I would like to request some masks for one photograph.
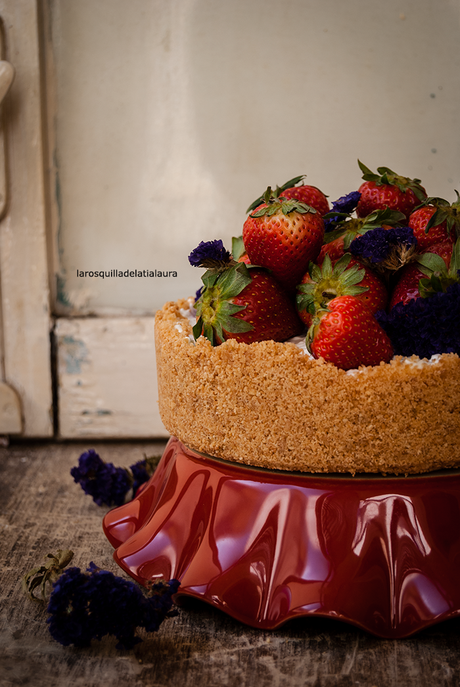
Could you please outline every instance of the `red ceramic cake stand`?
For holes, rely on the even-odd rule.
[[[104,520],[104,532],[115,549],[114,557],[120,567],[142,584],[158,578],[177,578],[181,581],[177,602],[184,596],[198,597],[250,626],[271,630],[298,616],[320,615],[346,621],[384,638],[401,638],[460,613],[460,471],[445,471],[412,477],[323,475],[264,470],[214,458],[192,451],[172,437],[154,475],[131,502],[108,513]]]

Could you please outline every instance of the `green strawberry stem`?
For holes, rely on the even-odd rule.
[[[274,199],[267,196],[267,200],[265,200],[265,206],[250,215],[251,217],[255,218],[265,216],[270,217],[280,211],[285,215],[295,212],[302,214],[310,213],[315,214],[317,213],[316,209],[296,199],[290,199],[278,198]],[[267,193],[271,191],[269,186]]]
[[[381,167],[377,168],[377,174],[373,173],[371,170],[358,160],[358,165],[363,173],[362,177],[364,181],[373,181],[377,186],[388,185],[394,186],[404,193],[410,189],[421,202],[425,200],[426,194],[421,184],[421,179],[412,179],[398,175],[393,171],[386,167]]]
[[[242,236],[237,237],[232,237],[232,256],[236,262],[241,256],[245,254],[246,250],[244,244]]]
[[[352,257],[350,253],[345,253],[333,266],[330,258],[327,253],[321,267],[310,261],[308,269],[311,281],[297,287],[298,294],[296,299],[299,312],[306,310],[309,314],[314,315],[321,309],[325,307],[329,301],[338,296],[343,295],[356,296],[369,290],[368,287],[358,286],[366,274],[365,270],[355,265],[348,267]]]
[[[269,197],[273,196],[274,198],[278,198],[282,193],[284,191],[295,186],[304,180],[305,175],[301,175],[293,178],[286,182],[280,187],[277,186],[275,191],[273,193],[270,186],[264,194],[251,203],[250,207],[246,210],[246,214],[249,214],[257,207],[264,202],[268,191],[270,191]]]
[[[450,262],[448,269],[443,258],[436,254],[428,252],[417,257],[416,260],[419,264],[419,270],[427,276],[423,278],[419,281],[419,292],[422,298],[427,298],[439,292],[446,292],[449,286],[455,283],[460,283],[460,237],[454,245]]]
[[[325,219],[337,217],[336,223],[337,228],[329,232],[325,236],[324,244],[328,244],[340,237],[344,236],[344,250],[348,250],[352,242],[358,235],[362,235],[371,230],[385,225],[392,226],[398,226],[406,219],[404,213],[386,208],[383,210],[377,210],[363,218],[355,218],[342,213],[337,216],[337,213],[331,212],[325,215]]]
[[[451,205],[447,200],[437,197],[430,197],[418,207],[430,206],[434,206],[436,209],[435,213],[432,215],[425,228],[425,233],[427,234],[431,228],[438,226],[445,221],[448,235],[450,235],[454,231],[457,238],[460,236],[460,197],[458,191],[454,190],[458,198]]]
[[[233,316],[246,307],[233,304],[229,300],[241,293],[246,286],[252,282],[247,266],[243,263],[234,263],[226,271],[220,272],[209,270],[203,275],[202,280],[205,287],[195,306],[198,320],[193,328],[194,339],[198,339],[203,334],[215,346],[224,341],[225,337],[224,331],[232,333],[243,333],[253,329],[253,325]]]

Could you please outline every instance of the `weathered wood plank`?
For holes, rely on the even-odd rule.
[[[59,435],[64,438],[101,437],[166,437],[167,433],[161,421],[158,410],[158,398],[154,340],[154,317],[126,318],[60,318],[56,325],[56,336],[58,361]]]
[[[347,625],[318,618],[301,619],[271,633],[249,628],[202,604],[190,602],[180,610],[179,616],[164,623],[157,634],[149,636],[131,652],[116,650],[114,640],[109,638],[84,650],[60,646],[48,634],[43,609],[23,596],[19,580],[21,575],[38,562],[48,551],[69,546],[75,551],[75,564],[83,568],[91,561],[120,574],[112,559],[112,550],[102,532],[101,519],[106,509],[98,508],[73,482],[69,471],[88,444],[37,445],[17,444],[0,451],[0,535],[2,558],[0,573],[0,686],[31,685],[37,687],[71,685],[75,687],[111,687],[128,684],[132,687],[196,687],[236,686],[281,687],[327,687],[364,685],[368,687],[456,687],[460,682],[460,621],[452,621],[425,631],[410,639],[395,641],[378,639]],[[100,456],[116,465],[129,465],[148,454],[161,452],[161,445],[150,443],[96,443]]]
[[[46,229],[46,218],[43,163],[41,93],[36,0],[0,0],[0,14],[5,30],[6,59],[15,67],[15,80],[2,105],[6,139],[9,198],[6,213],[0,224],[0,265],[4,350],[5,379],[20,396],[23,410],[25,437],[49,437],[53,434],[50,344],[50,324]]]

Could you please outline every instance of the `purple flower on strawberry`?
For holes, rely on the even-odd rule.
[[[204,242],[203,240],[188,256],[189,262],[192,266],[210,268],[218,266],[220,264],[227,264],[231,258],[229,251],[225,249],[222,240],[217,240]]]
[[[378,227],[368,231],[364,234],[356,237],[350,245],[349,250],[354,256],[364,258],[373,263],[379,263],[387,259],[390,253],[396,248],[415,246],[417,242],[413,234],[413,230],[408,227],[393,227],[386,230],[382,227]]]
[[[460,312],[460,283],[455,283],[448,287],[446,292],[438,292],[426,298],[411,299],[407,304],[399,303],[393,307],[389,313],[383,311],[376,313],[375,317],[391,339],[396,355],[408,356],[415,355],[421,358],[430,358],[432,355],[451,352],[460,354],[460,320],[451,314]]]
[[[353,191],[332,202],[332,210],[324,216],[325,226],[325,233],[330,232],[334,230],[342,223],[347,220],[358,204],[361,195],[358,191]]]
[[[331,212],[335,211],[336,212],[349,214],[354,211],[357,206],[361,196],[361,193],[358,191],[353,191],[348,194],[343,196],[342,196],[337,200],[332,202],[332,208]]]

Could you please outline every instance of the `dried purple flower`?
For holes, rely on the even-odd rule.
[[[323,217],[324,221],[325,233],[333,231],[338,227],[338,225],[342,223],[347,216],[343,214],[334,215],[332,212],[327,214],[327,215]]]
[[[421,358],[430,358],[432,355],[451,352],[460,354],[460,318],[452,315],[460,312],[460,284],[456,283],[447,288],[446,293],[438,292],[428,298],[419,298],[411,300],[406,304],[400,303],[394,306],[389,313],[379,312],[374,315],[390,338],[396,355],[408,356],[415,355]]]
[[[348,194],[341,197],[337,200],[332,202],[332,211],[349,214],[355,210],[362,194],[358,191],[353,191]]]
[[[192,266],[210,268],[216,267],[222,264],[227,264],[231,258],[229,251],[227,251],[223,245],[222,240],[212,240],[214,241],[202,242],[188,255],[189,262]]]
[[[113,463],[105,463],[93,448],[80,455],[78,467],[73,467],[70,472],[75,482],[80,484],[85,493],[91,496],[97,505],[120,506],[125,502],[128,492],[132,489],[133,493],[152,476],[159,458],[155,456],[147,457],[143,460],[136,463],[128,468],[114,467]]]
[[[412,229],[408,227],[394,227],[387,229],[381,227],[377,227],[368,231],[362,235],[357,236],[350,245],[349,250],[353,255],[367,259],[372,263],[380,263],[388,258],[390,254],[394,249],[407,248],[413,246],[415,247],[417,242]]]
[[[115,468],[112,463],[104,463],[93,448],[80,455],[78,467],[71,468],[71,474],[75,482],[80,484],[86,494],[90,494],[97,505],[123,505],[126,493],[129,491],[132,482],[126,470],[122,468]]]
[[[132,488],[134,496],[135,495],[140,486],[149,480],[153,473],[154,467],[147,462],[152,459],[146,458],[130,466],[129,470],[130,470],[133,477],[133,483]]]
[[[173,605],[172,597],[179,587],[179,582],[175,580],[154,584],[146,596],[134,582],[115,576],[110,571],[101,570],[92,562],[86,572],[81,572],[79,568],[73,567],[64,572],[54,584],[48,607],[49,616],[48,620],[49,630],[54,639],[65,646],[72,644],[78,647],[89,646],[92,639],[102,639],[106,634],[114,635],[118,640],[117,648],[129,649],[142,640],[134,635],[137,627],[143,627],[149,632],[156,631],[164,619],[176,613],[170,611]]]

